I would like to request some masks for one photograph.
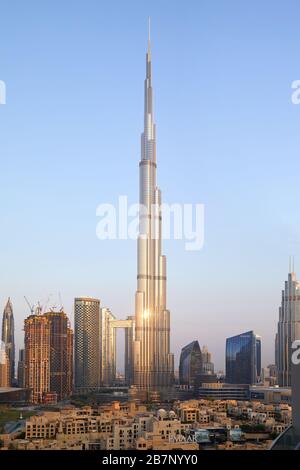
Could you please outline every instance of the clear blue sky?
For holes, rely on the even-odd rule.
[[[115,203],[120,195],[127,195],[133,203],[138,197],[138,163],[140,156],[140,134],[143,123],[143,86],[148,15],[152,17],[152,51],[158,148],[159,182],[165,202],[199,202],[205,204],[205,246],[200,252],[186,252],[182,241],[165,242],[164,250],[168,257],[168,301],[172,316],[172,348],[177,357],[181,347],[195,338],[211,350],[218,368],[223,368],[225,337],[252,329],[263,336],[264,363],[273,362],[273,345],[282,285],[287,275],[289,254],[294,254],[300,272],[299,244],[300,238],[299,194],[300,107],[291,104],[291,82],[300,78],[299,51],[299,28],[300,6],[298,0],[242,2],[238,0],[174,1],[26,1],[1,1],[0,56],[0,78],[7,84],[7,104],[0,107],[0,197],[1,219],[0,242],[0,306],[11,296],[15,310],[18,344],[21,340],[23,319],[29,312],[23,298],[24,293],[33,302],[60,292],[67,311],[73,318],[73,298],[82,294],[96,296],[120,318],[133,313],[136,270],[136,247],[133,241],[99,241],[96,237],[96,207],[103,202]]]

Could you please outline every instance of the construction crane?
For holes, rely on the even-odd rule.
[[[33,315],[35,314],[35,306],[30,304],[30,303],[26,296],[24,296],[24,298],[30,310],[32,316]]]
[[[60,308],[60,312],[63,312],[64,310],[64,306],[63,305],[61,293],[59,291],[59,302],[61,306]]]
[[[52,296],[52,294],[49,294],[48,298],[45,304],[44,305],[43,310],[43,314],[46,313],[46,310],[48,306],[50,300]]]
[[[36,315],[41,315],[42,313],[42,307],[40,303],[40,301],[38,301],[36,309],[35,308]]]

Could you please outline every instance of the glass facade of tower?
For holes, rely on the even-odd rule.
[[[257,377],[256,381],[259,381],[259,379],[261,376],[261,338],[258,336],[256,336],[256,373]]]
[[[253,331],[251,331],[226,339],[226,383],[243,384],[253,384],[257,383],[261,367],[261,339],[259,336],[255,335]]]
[[[194,386],[198,384],[198,378],[201,373],[202,369],[202,365],[201,350],[198,341],[193,341],[182,349],[180,358],[179,371],[179,376],[180,384],[183,385]]]
[[[76,298],[74,307],[75,313],[75,388],[78,391],[86,391],[96,389],[100,386],[100,300],[89,298]]]
[[[20,348],[19,353],[18,367],[17,374],[17,379],[18,387],[23,388],[25,387],[25,350]]]

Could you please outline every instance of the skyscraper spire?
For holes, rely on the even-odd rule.
[[[295,257],[293,254],[292,261],[292,271],[295,272]]]
[[[289,258],[289,273],[294,273],[295,271],[295,257],[294,255],[290,255]]]
[[[151,19],[149,15],[148,22],[148,49],[147,54],[148,52],[148,57],[151,58]]]
[[[141,389],[149,389],[165,387],[171,384],[173,376],[173,356],[170,352],[170,314],[166,306],[166,257],[161,254],[161,193],[156,183],[156,136],[153,112],[153,101],[150,38],[150,21],[149,19],[148,46],[146,56],[146,76],[144,84],[144,130],[141,136],[140,185],[140,205],[143,209],[140,213],[140,229],[138,241],[138,267],[135,318],[134,367],[134,384]]]

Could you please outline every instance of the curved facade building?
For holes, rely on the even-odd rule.
[[[180,357],[179,372],[179,379],[181,385],[194,386],[198,385],[198,380],[200,375],[202,371],[202,361],[201,350],[198,341],[193,341],[182,349]]]
[[[232,384],[256,384],[259,379],[261,371],[261,338],[252,331],[249,331],[244,333],[227,339],[226,342],[226,382]]]

